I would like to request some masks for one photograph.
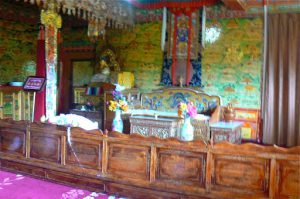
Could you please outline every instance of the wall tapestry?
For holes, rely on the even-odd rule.
[[[201,15],[198,10],[193,12],[187,12],[184,10],[181,12],[169,12],[168,23],[168,35],[166,44],[166,48],[167,54],[165,54],[162,75],[162,84],[166,86],[170,86],[170,79],[172,85],[179,85],[179,82],[184,82],[184,85],[197,86],[201,86],[201,76],[197,76],[201,74],[201,72],[196,70],[201,70],[201,58],[199,54],[200,50],[199,36],[200,28],[199,29],[201,19],[199,16]],[[166,63],[172,63],[171,70],[168,70],[170,66]],[[195,63],[199,61],[199,63]]]

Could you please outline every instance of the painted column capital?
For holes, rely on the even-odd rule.
[[[41,23],[46,26],[54,26],[52,27],[59,29],[57,28],[61,28],[62,24],[62,20],[60,15],[58,14],[53,10],[42,10],[41,13]]]

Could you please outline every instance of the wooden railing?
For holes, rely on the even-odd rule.
[[[64,182],[93,190],[102,191],[133,198],[300,198],[300,146],[288,149],[279,147],[250,144],[235,145],[225,142],[214,145],[207,145],[200,141],[184,142],[174,139],[161,139],[154,137],[144,137],[135,134],[126,135],[115,132],[104,134],[99,131],[85,131],[76,127],[68,133],[67,128],[54,125],[0,120],[0,162],[1,168],[26,173],[54,181]]]

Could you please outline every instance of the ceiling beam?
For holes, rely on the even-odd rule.
[[[227,7],[232,10],[236,10],[245,11],[246,9],[246,4],[245,0],[222,0],[223,2],[226,6]]]

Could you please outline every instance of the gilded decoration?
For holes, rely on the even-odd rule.
[[[62,20],[60,15],[55,12],[54,8],[54,4],[53,3],[49,10],[42,10],[41,13],[41,23],[46,26],[55,26],[53,27],[57,29],[61,28],[62,24]]]
[[[112,28],[124,29],[128,29],[132,27],[134,23],[133,16],[134,18],[134,11],[131,4],[127,1],[115,0],[54,0],[30,0],[31,5],[36,3],[39,7],[47,8],[51,11],[45,15],[45,11],[42,11],[42,23],[45,25],[53,25],[57,28],[61,28],[61,20],[53,11],[62,12],[63,14],[76,16],[78,18],[88,21],[88,27],[87,34],[93,42],[99,40],[101,35],[104,38],[107,27]],[[25,3],[29,0],[24,0]]]

